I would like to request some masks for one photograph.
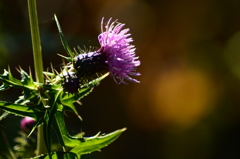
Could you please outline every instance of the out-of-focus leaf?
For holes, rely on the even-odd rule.
[[[4,91],[10,88],[10,86],[8,84],[4,83],[0,86],[0,91]]]
[[[10,113],[5,111],[0,117],[0,121],[4,118],[8,116]]]
[[[77,157],[77,155],[72,152],[64,153],[66,152],[62,152],[58,151],[60,152],[54,152],[49,155],[47,154],[34,157],[33,159],[81,159]]]
[[[35,155],[34,151],[36,150],[36,136],[37,134],[35,133],[31,136],[30,137],[26,131],[20,131],[19,130],[18,135],[15,139],[14,137],[14,142],[17,144],[13,147],[14,151],[14,154],[20,158],[29,158]]]

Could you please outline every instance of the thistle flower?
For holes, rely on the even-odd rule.
[[[126,84],[127,83],[123,80],[126,79],[132,82],[139,83],[141,83],[139,81],[130,77],[131,76],[140,76],[140,73],[136,73],[136,67],[140,65],[140,60],[139,62],[138,57],[135,57],[135,50],[136,50],[135,46],[130,44],[133,40],[130,36],[132,35],[128,33],[130,29],[125,29],[121,30],[125,24],[118,23],[116,24],[117,20],[111,22],[111,17],[108,21],[104,31],[103,27],[104,23],[103,25],[104,18],[102,18],[101,25],[101,29],[102,33],[98,36],[99,44],[100,42],[101,47],[99,51],[101,54],[105,55],[107,59],[105,62],[109,67],[110,75],[114,78],[115,82],[119,84],[122,83]]]
[[[105,28],[105,32],[103,29],[103,23],[104,17],[101,23],[101,27],[102,33],[98,37],[99,42],[101,47],[98,51],[80,54],[73,58],[73,62],[74,68],[77,72],[77,76],[81,78],[88,78],[102,71],[109,71],[111,76],[114,78],[115,82],[119,84],[121,83],[128,84],[124,80],[126,79],[132,82],[141,83],[129,76],[140,76],[140,73],[136,73],[136,67],[140,65],[140,62],[136,56],[135,58],[135,46],[130,44],[133,40],[128,33],[129,29],[125,29],[121,30],[125,24],[120,23],[116,24],[116,21],[112,22],[110,18]]]
[[[135,55],[136,46],[129,44],[133,41],[129,33],[129,29],[122,29],[125,24],[117,23],[117,20],[111,22],[111,17],[103,30],[103,24],[104,18],[102,18],[101,25],[101,32],[98,37],[98,40],[101,46],[97,51],[90,50],[86,51],[79,49],[80,53],[75,50],[76,56],[70,52],[71,59],[70,57],[72,63],[68,64],[68,65],[62,74],[63,80],[63,86],[64,90],[70,93],[76,93],[80,87],[79,85],[85,84],[88,80],[92,80],[98,77],[98,75],[103,73],[110,72],[110,76],[113,77],[114,81],[119,84],[122,83],[127,84],[124,80],[136,83],[141,83],[137,80],[129,76],[140,76],[140,73],[134,72],[136,71],[136,67],[140,65],[140,61],[138,59]]]

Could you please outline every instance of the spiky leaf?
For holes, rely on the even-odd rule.
[[[61,102],[66,108],[71,110],[78,116],[79,116],[74,105],[74,104],[76,101],[81,99],[89,94],[93,89],[93,88],[97,86],[100,82],[101,81],[109,75],[109,73],[107,73],[98,78],[89,82],[88,84],[80,89],[79,90],[77,94],[64,94],[62,98],[61,97]]]
[[[72,147],[73,149],[69,152],[72,152],[78,156],[80,158],[81,155],[84,154],[90,153],[96,151],[97,151],[105,147],[118,138],[121,134],[123,132],[127,129],[126,128],[120,129],[109,134],[104,135],[100,135],[98,134],[92,137],[84,137],[80,138],[74,137],[68,134],[64,121],[63,113],[61,109],[55,113],[55,119],[53,123],[54,128],[58,135],[61,145],[68,147]]]
[[[20,88],[24,89],[33,90],[37,90],[37,85],[35,84],[34,83],[32,79],[25,71],[21,70],[21,72],[22,80],[19,80],[13,77],[10,71],[4,70],[4,73],[2,74],[0,74],[0,81],[4,82],[3,83],[2,87],[1,85],[1,90],[4,90],[9,88],[10,87]]]
[[[69,55],[70,57],[71,55],[71,58],[70,58],[62,56],[63,57],[70,61],[72,60],[70,59],[72,58],[76,55],[75,54],[70,48],[65,38],[60,25],[59,23],[56,15],[54,15],[55,20],[57,25],[60,36],[61,41],[64,48]]]
[[[96,151],[97,151],[107,146],[119,137],[126,129],[127,128],[122,128],[124,129],[120,129],[108,134],[104,135],[100,135],[98,134],[92,137],[86,138],[84,138],[84,142],[83,142],[79,145],[73,148],[70,152],[72,152],[78,155],[79,159],[81,155],[90,153]]]
[[[17,104],[10,103],[2,101],[0,101],[0,108],[1,108],[6,111],[8,112],[16,115],[25,117],[26,116],[31,117],[35,119],[41,119],[43,116],[43,112],[37,107],[39,106],[29,106]]]

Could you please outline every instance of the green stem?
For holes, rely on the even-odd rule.
[[[28,5],[29,17],[31,33],[32,44],[34,61],[34,65],[35,71],[36,81],[40,83],[44,83],[43,72],[43,66],[42,57],[41,46],[39,29],[38,24],[37,9],[36,4],[36,0],[28,0]],[[38,130],[37,149],[37,155],[39,155],[47,152],[46,147],[44,141],[43,130],[43,126],[39,126]]]

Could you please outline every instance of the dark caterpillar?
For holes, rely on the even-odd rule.
[[[80,88],[80,84],[79,79],[74,72],[67,71],[67,73],[66,71],[64,76],[63,74],[63,78],[62,85],[64,89],[64,91],[68,92],[69,93],[77,93],[79,88]]]
[[[99,73],[100,73],[105,70],[106,71],[108,71],[108,65],[106,64],[107,58],[105,55],[96,51],[97,52],[92,52],[81,54],[77,55],[79,56],[74,57],[73,62],[74,69],[76,70],[76,73],[79,78],[87,79],[91,78],[95,78],[94,76]]]
[[[69,93],[77,93],[80,86],[85,84],[89,81],[94,79],[107,72],[108,71],[108,65],[106,64],[107,58],[102,52],[94,51],[96,52],[83,53],[76,56],[72,59],[72,65],[71,63],[65,68],[69,68],[69,70],[65,69],[63,73],[63,77],[62,84],[65,91]]]

